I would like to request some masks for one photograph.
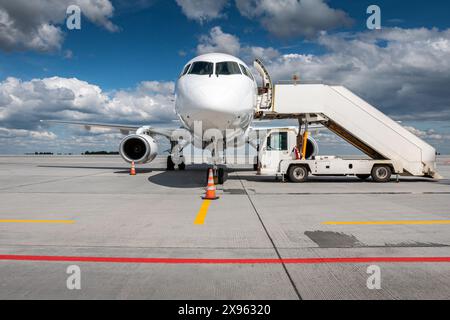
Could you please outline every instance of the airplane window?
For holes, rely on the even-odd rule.
[[[251,72],[244,66],[240,64],[241,69],[243,74],[250,78],[250,79],[254,80],[252,74],[251,76]]]
[[[184,69],[181,75],[182,76],[186,75],[189,70],[189,69],[191,65],[192,64],[188,64]]]
[[[209,62],[197,61],[199,62],[195,62],[192,64],[192,68],[190,69],[189,74],[202,75],[211,75],[213,72],[213,63]]]
[[[235,62],[220,62],[216,64],[216,74],[219,75],[226,75],[241,74],[241,72],[237,63]]]

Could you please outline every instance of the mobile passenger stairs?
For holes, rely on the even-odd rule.
[[[258,157],[258,172],[263,175],[275,175],[296,182],[306,182],[308,175],[337,176],[356,176],[362,179],[372,178],[376,182],[385,182],[390,181],[392,174],[404,176],[430,177],[434,179],[441,179],[436,169],[436,152],[434,148],[343,86],[332,86],[321,84],[301,84],[296,81],[274,85],[267,70],[260,61],[256,60],[254,65],[263,78],[263,86],[259,91],[256,119],[298,119],[299,126],[297,130],[285,129],[270,131],[260,147]],[[308,141],[308,126],[321,124],[366,154],[370,159],[344,159],[334,156],[317,156],[307,157],[306,149]]]

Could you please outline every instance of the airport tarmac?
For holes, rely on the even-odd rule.
[[[164,172],[165,157],[159,157],[151,164],[137,167],[137,176],[129,176],[129,166],[116,156],[0,157],[0,299],[450,299],[450,157],[440,157],[438,167],[445,179],[438,182],[425,179],[402,178],[399,183],[378,184],[353,178],[313,178],[307,184],[275,183],[274,178],[258,176],[247,167],[234,168],[224,186],[218,186],[219,200],[205,204],[201,197],[204,193],[205,171],[188,165],[187,171]],[[66,285],[67,267],[77,265],[81,271],[81,290],[69,290]],[[381,289],[368,289],[368,266],[378,266],[381,273]],[[200,214],[204,224],[193,224]]]

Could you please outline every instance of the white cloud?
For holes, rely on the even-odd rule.
[[[197,47],[197,53],[202,54],[215,52],[226,53],[233,55],[238,55],[240,51],[241,47],[239,40],[236,36],[229,34],[223,32],[221,28],[217,26],[211,29],[209,35],[204,35],[200,38],[200,42]]]
[[[274,35],[280,37],[289,37],[302,36],[310,38],[315,36],[321,31],[334,29],[340,27],[346,27],[351,25],[352,21],[344,11],[331,8],[324,0],[236,0],[237,7],[241,14],[251,19],[259,19],[264,28]]]
[[[52,132],[46,131],[37,131],[18,129],[12,129],[4,128],[0,127],[0,139],[9,138],[30,138],[34,140],[55,140],[57,136]]]
[[[255,46],[247,46],[242,49],[241,55],[242,54],[244,59],[250,62],[256,58],[257,58],[265,62],[269,63],[280,56],[281,55],[279,51],[271,47],[266,48]]]
[[[92,150],[115,150],[121,138],[121,134],[114,131],[93,129],[89,133],[78,127],[68,127],[63,131],[71,136],[57,137],[58,144],[55,144],[56,136],[51,130],[57,129],[40,124],[40,119],[53,119],[104,122],[130,124],[144,124],[169,123],[173,126],[172,120],[176,119],[173,106],[173,100],[174,82],[143,81],[134,88],[129,90],[120,90],[112,92],[105,92],[98,86],[73,78],[66,78],[56,77],[24,81],[11,77],[0,83],[0,153],[18,153],[40,151],[49,151],[66,152]]]
[[[406,129],[415,135],[423,139],[428,140],[436,140],[440,141],[445,140],[450,140],[450,136],[449,134],[445,134],[437,133],[436,130],[432,129],[425,130],[421,130],[411,126],[404,126],[405,128]]]
[[[199,21],[197,22],[203,23],[203,22],[222,17],[222,11],[227,4],[228,0],[176,0],[177,4],[181,7],[183,12],[189,19]]]
[[[212,52],[227,53],[236,56],[241,56],[245,61],[251,62],[255,57],[266,61],[271,61],[281,55],[276,49],[270,47],[266,48],[255,46],[243,46],[240,42],[239,38],[231,34],[226,33],[222,31],[221,27],[216,26],[210,30],[209,35],[204,35],[200,37],[200,42],[197,47],[197,54],[214,53]]]
[[[93,23],[103,27],[111,32],[115,32],[119,30],[117,26],[110,21],[114,13],[114,8],[110,0],[67,0],[68,5],[73,4],[79,5],[84,16],[85,16]]]
[[[19,50],[52,51],[59,50],[64,39],[64,34],[62,25],[64,25],[66,16],[66,10],[69,5],[78,5],[81,9],[83,16],[93,23],[103,27],[112,32],[117,31],[118,27],[109,20],[113,16],[114,8],[109,0],[60,0],[56,1],[40,0],[16,0],[12,1],[8,0],[0,0],[0,49],[8,51]]]
[[[310,55],[294,53],[282,55],[267,66],[275,80],[290,79],[294,73],[298,73],[302,81],[320,81],[328,83],[344,85],[382,110],[400,120],[450,120],[450,58],[450,30],[440,31],[436,29],[384,29],[377,32],[365,32],[353,34],[321,35],[317,42],[327,49],[327,53],[322,55]]]
[[[66,78],[56,77],[23,81],[11,77],[0,83],[0,127],[15,129],[35,130],[40,127],[39,119],[64,119],[68,120],[136,123],[169,122],[175,118],[173,107],[173,94],[174,84],[170,82],[142,82],[133,90],[121,90],[109,93],[104,93],[100,87],[74,78]]]

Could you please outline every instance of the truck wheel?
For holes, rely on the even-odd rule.
[[[308,177],[308,170],[305,166],[301,166],[296,165],[289,167],[288,176],[290,181],[297,183],[299,183],[307,181]]]
[[[390,167],[386,165],[377,165],[373,167],[371,176],[374,181],[380,183],[384,183],[390,181],[391,175],[392,175],[392,171]]]
[[[371,175],[367,174],[368,175],[355,175],[361,180],[368,180],[366,179],[370,178]]]

